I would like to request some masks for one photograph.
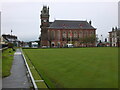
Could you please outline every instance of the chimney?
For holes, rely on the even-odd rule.
[[[90,26],[92,23],[91,19],[89,22]]]
[[[113,26],[112,31],[114,31],[114,27]]]
[[[116,32],[117,31],[117,27],[115,27]]]

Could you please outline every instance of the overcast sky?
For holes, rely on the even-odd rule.
[[[91,20],[94,27],[97,28],[97,33],[100,39],[102,34],[104,39],[105,38],[108,37],[108,32],[111,31],[111,28],[117,26],[118,26],[118,1],[116,0],[110,0],[110,2],[98,2],[94,1],[90,2],[80,2],[72,0],[70,2],[64,1],[63,0],[59,2],[54,0],[53,1],[39,2],[26,2],[5,2],[5,1],[0,3],[0,9],[2,17],[0,18],[2,19],[1,24],[2,34],[10,34],[11,28],[12,30],[14,35],[18,36],[19,40],[26,41],[38,40],[38,38],[40,34],[40,15],[43,5],[45,5],[49,6],[50,10],[50,21],[59,20],[87,20],[87,21]]]

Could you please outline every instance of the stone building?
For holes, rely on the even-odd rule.
[[[115,47],[120,46],[120,28],[115,27],[115,29],[113,26],[112,31],[109,32],[109,38],[110,46],[111,46]]]
[[[95,39],[94,41],[90,43],[83,43],[83,39],[88,38],[94,36],[92,37],[96,37],[96,28],[95,28],[91,25],[92,23],[90,20],[89,22],[85,21],[69,20],[56,20],[53,22],[49,22],[49,16],[50,18],[49,11],[49,7],[45,6],[43,6],[43,8],[41,12],[40,19],[41,17],[41,26],[40,24],[41,31],[41,35],[40,40],[41,46],[56,47],[65,47],[66,45],[71,43],[72,44],[76,47],[85,46],[87,45],[86,44],[88,45],[87,46],[95,46]]]

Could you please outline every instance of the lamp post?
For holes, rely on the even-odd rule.
[[[12,28],[11,30],[11,44],[12,42]]]
[[[101,37],[102,40],[101,40],[103,43],[103,36],[102,34]]]

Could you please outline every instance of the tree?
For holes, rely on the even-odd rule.
[[[107,38],[105,38],[105,42],[107,42]]]
[[[81,43],[87,44],[86,45],[87,48],[88,44],[92,44],[96,42],[97,40],[96,36],[94,35],[90,36],[88,36],[81,38],[80,39]]]
[[[8,43],[8,48],[13,48],[14,46],[14,44],[12,43]]]
[[[93,35],[89,37],[90,43],[94,43],[97,42],[97,39],[95,35]]]
[[[86,44],[86,48],[87,47],[87,43],[88,43],[89,40],[88,39],[90,38],[86,37],[82,37],[84,38],[80,38],[81,43],[82,43]]]

